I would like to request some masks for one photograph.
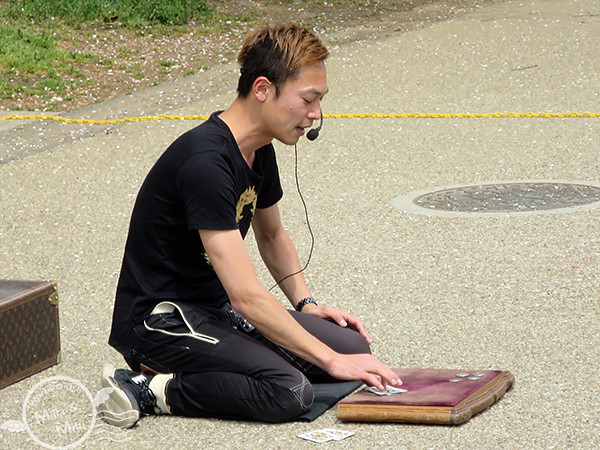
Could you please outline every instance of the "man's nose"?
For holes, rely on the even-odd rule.
[[[316,107],[312,108],[311,109],[308,116],[311,120],[320,120],[322,115],[322,110],[319,101],[316,105]]]

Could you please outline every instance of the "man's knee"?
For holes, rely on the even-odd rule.
[[[361,335],[357,332],[353,331],[354,332],[348,334],[351,336],[346,342],[350,351],[346,352],[348,353],[356,354],[361,353],[371,353],[370,346],[366,339]]]
[[[364,337],[359,333],[354,330],[347,328],[337,327],[336,333],[331,336],[326,343],[334,350],[339,353],[346,354],[352,354],[371,353],[370,346]]]
[[[339,353],[347,354],[370,353],[370,348],[368,343],[362,335],[353,329],[346,327],[342,327],[330,321],[307,314],[290,310],[290,313],[301,326],[318,339],[334,350]]]
[[[301,382],[294,386],[290,387],[285,387],[281,386],[275,389],[273,393],[274,397],[270,406],[265,408],[263,420],[267,422],[284,422],[292,420],[296,418],[308,410],[312,404],[314,399],[313,388],[309,381],[303,375]]]

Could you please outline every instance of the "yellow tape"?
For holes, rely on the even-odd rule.
[[[0,120],[50,120],[67,123],[75,123],[99,125],[116,124],[130,122],[160,120],[207,120],[210,116],[198,115],[183,116],[177,115],[164,115],[148,116],[125,118],[109,120],[76,119],[43,114],[41,115],[26,115],[15,114],[4,117],[0,117]]]
[[[323,118],[380,118],[390,119],[403,118],[428,118],[432,119],[447,118],[459,119],[466,118],[578,118],[582,117],[591,118],[600,118],[600,113],[586,112],[550,113],[546,112],[542,113],[528,112],[524,113],[508,112],[484,113],[452,113],[448,114],[428,113],[417,113],[390,114],[372,113],[330,114],[323,114]],[[98,125],[116,124],[141,121],[176,120],[207,120],[210,116],[202,115],[168,115],[164,114],[152,116],[145,116],[106,120],[78,119],[61,117],[52,115],[41,114],[27,115],[13,114],[5,117],[0,117],[0,120],[50,120],[67,123],[76,123]]]
[[[478,113],[452,113],[448,114],[426,113],[417,113],[393,114],[381,114],[377,113],[361,114],[324,114],[324,118],[414,118],[501,118],[505,117],[514,118],[530,118],[534,117],[549,118],[586,117],[600,117],[600,113],[584,112],[580,113],[576,112],[562,113],[537,113],[533,112],[519,113],[514,112]]]

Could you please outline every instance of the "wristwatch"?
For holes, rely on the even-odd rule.
[[[301,311],[303,307],[307,304],[312,303],[318,306],[317,302],[316,301],[313,297],[306,297],[299,301],[295,308],[297,312],[298,311]]]

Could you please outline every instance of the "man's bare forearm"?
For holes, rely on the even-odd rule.
[[[302,299],[311,295],[304,278],[296,249],[291,239],[285,230],[281,230],[278,234],[270,238],[256,233],[257,244],[262,258],[274,279],[290,301],[294,307]]]

